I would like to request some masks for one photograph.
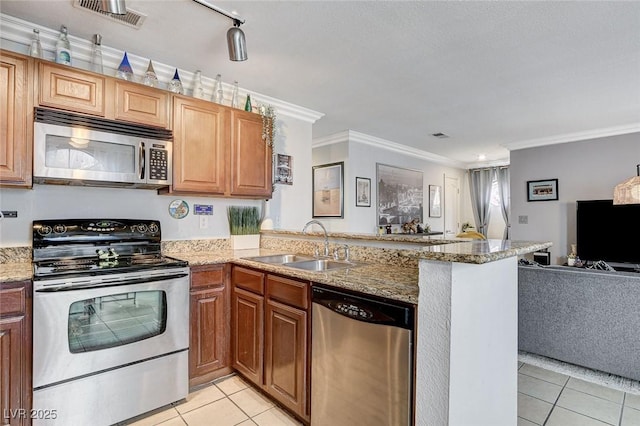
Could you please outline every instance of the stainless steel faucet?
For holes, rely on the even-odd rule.
[[[329,250],[328,235],[325,227],[317,220],[311,220],[304,225],[302,232],[304,235],[306,232],[307,228],[314,224],[316,224],[322,228],[324,235],[324,256],[329,256]]]

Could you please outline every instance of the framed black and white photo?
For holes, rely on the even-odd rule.
[[[423,222],[423,205],[424,201],[423,190],[423,173],[420,171],[408,169],[378,163],[376,164],[377,174],[377,226],[392,224],[403,224],[416,219],[421,223]]]
[[[356,207],[371,207],[371,179],[362,177],[356,177]]]
[[[546,180],[527,181],[527,202],[536,201],[547,201],[558,200],[558,179],[544,179]]]
[[[276,156],[274,164],[275,168],[274,179],[274,183],[291,185],[293,184],[292,165],[292,158],[290,155],[280,154],[276,154]]]
[[[442,214],[442,187],[438,185],[429,185],[429,217],[439,218]]]
[[[316,218],[323,217],[329,218],[333,217],[342,218],[344,215],[344,188],[343,184],[344,176],[344,162],[313,166],[312,185],[313,194],[312,205],[312,217]]]

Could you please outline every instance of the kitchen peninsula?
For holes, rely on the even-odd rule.
[[[313,253],[317,245],[323,243],[321,234],[303,234],[292,231],[264,231],[259,249],[237,251],[229,250],[228,240],[163,241],[163,253],[188,261],[191,266],[229,263],[298,279],[347,289],[416,305],[417,330],[416,345],[415,411],[416,425],[451,425],[486,424],[512,426],[517,420],[517,256],[552,246],[547,242],[527,242],[492,240],[417,240],[399,235],[387,236],[329,233],[330,251],[345,244],[349,245],[352,260],[362,264],[357,267],[326,272],[312,272],[255,262],[245,257],[278,253]],[[28,266],[4,263],[0,280],[5,282],[25,279]]]

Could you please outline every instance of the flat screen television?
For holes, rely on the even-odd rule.
[[[640,204],[622,205],[614,205],[612,200],[591,200],[589,201],[577,201],[577,253],[579,258],[584,261],[595,261],[603,260],[615,268],[614,263],[627,264],[631,265],[619,265],[633,268],[640,264],[640,250],[637,245],[640,240]]]

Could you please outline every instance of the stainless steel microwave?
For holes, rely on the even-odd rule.
[[[172,140],[164,140],[135,135],[141,133],[139,127],[93,118],[88,122],[68,121],[58,124],[40,121],[36,118],[34,125],[34,183],[55,183],[95,186],[104,186],[152,189],[172,185]],[[96,126],[94,120],[98,120],[104,125]]]

